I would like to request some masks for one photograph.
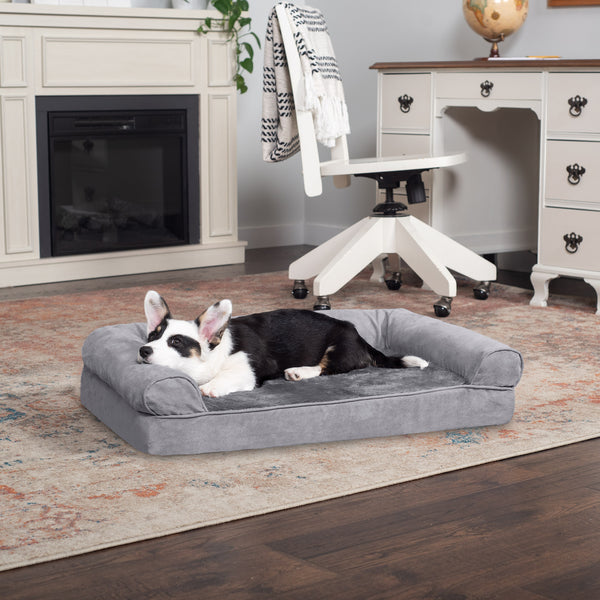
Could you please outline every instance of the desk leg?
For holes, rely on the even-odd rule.
[[[597,306],[596,315],[600,316],[600,279],[583,278],[585,279],[583,280],[595,289],[597,301]]]
[[[530,277],[534,290],[534,295],[530,302],[530,306],[542,307],[546,307],[549,293],[549,281],[558,277],[558,273],[552,273],[536,270],[536,266],[534,266]]]

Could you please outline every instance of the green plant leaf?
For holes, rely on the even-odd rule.
[[[256,42],[258,46],[258,48],[262,48],[260,39],[258,37],[255,32],[250,31],[249,33],[254,37]]]
[[[227,0],[214,0],[213,3],[214,8],[220,12],[224,15],[226,15],[229,11],[231,6],[231,2]]]
[[[248,89],[248,88],[243,77],[244,76],[242,76],[238,74],[235,78],[236,86],[238,90],[239,90],[241,94],[245,93]]]
[[[254,55],[254,50],[250,43],[246,42],[243,42],[242,45],[251,59],[253,59]]]
[[[251,58],[247,58],[240,62],[240,66],[251,74],[253,71],[253,62]]]

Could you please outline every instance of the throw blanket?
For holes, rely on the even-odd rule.
[[[285,51],[276,11],[272,10],[268,20],[264,50],[263,89],[263,115],[261,127],[264,160],[270,162],[282,161],[300,150],[295,109],[312,111],[317,140],[328,147],[333,147],[337,137],[350,133],[347,109],[344,96],[341,78],[323,15],[319,10],[308,7],[300,7],[285,1],[284,6],[299,51],[304,81],[295,107]]]

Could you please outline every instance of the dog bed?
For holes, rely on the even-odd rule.
[[[84,343],[80,401],[96,417],[136,449],[158,455],[191,454],[355,439],[503,424],[512,418],[516,386],[522,374],[523,362],[519,352],[495,340],[457,326],[402,309],[381,310],[333,310],[323,314],[353,322],[360,333],[370,344],[389,355],[417,355],[431,362],[427,369],[389,369],[367,368],[348,373],[293,382],[273,380],[252,391],[236,392],[220,398],[203,397],[195,383],[184,373],[156,365],[138,364],[136,360],[138,349],[146,340],[146,324],[127,324],[103,327],[91,333]]]

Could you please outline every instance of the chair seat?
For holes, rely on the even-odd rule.
[[[406,155],[394,157],[375,157],[356,159],[324,161],[320,163],[321,175],[326,176],[353,175],[372,173],[425,170],[453,166],[467,161],[466,153],[458,153],[435,156],[424,155]]]

